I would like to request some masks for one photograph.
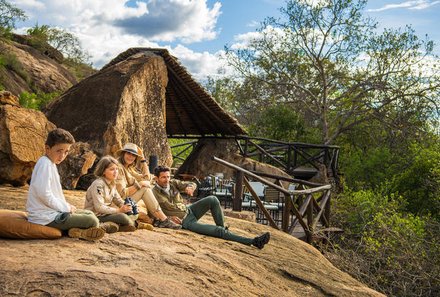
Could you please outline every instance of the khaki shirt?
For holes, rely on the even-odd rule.
[[[162,211],[168,216],[176,216],[183,219],[187,213],[187,207],[180,193],[183,192],[188,185],[192,185],[196,190],[196,184],[191,182],[185,182],[174,179],[170,181],[170,189],[168,193],[157,185],[153,187],[152,191],[161,207]]]
[[[116,189],[114,182],[110,184],[102,177],[95,180],[87,190],[85,204],[84,208],[92,211],[98,215],[111,214],[118,213],[118,208],[122,206],[124,204],[124,200],[120,196]],[[113,203],[117,208],[111,206]]]

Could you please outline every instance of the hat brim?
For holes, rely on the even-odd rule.
[[[139,155],[137,151],[127,148],[125,148],[120,150],[119,149],[118,154],[122,154],[123,152],[127,152],[137,156],[137,157],[141,157],[141,155]]]

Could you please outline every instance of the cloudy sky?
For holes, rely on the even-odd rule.
[[[222,70],[222,62],[219,57],[225,45],[233,46],[255,33],[261,21],[270,16],[279,16],[279,8],[284,6],[285,0],[115,0],[10,0],[9,2],[24,10],[29,17],[26,22],[17,24],[18,32],[22,32],[37,23],[65,29],[75,34],[92,57],[93,66],[98,69],[104,65],[121,52],[131,47],[161,47],[169,49],[190,72],[195,78],[202,79],[209,75],[214,75]],[[369,0],[366,13],[377,20],[382,28],[399,27],[411,24],[419,36],[427,35],[437,43],[436,52],[440,53],[440,33],[437,28],[440,17],[440,0]]]

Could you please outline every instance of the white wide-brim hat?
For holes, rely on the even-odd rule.
[[[141,157],[143,156],[139,153],[141,152],[137,145],[133,143],[126,143],[123,148],[118,151],[117,153],[120,154],[123,152],[128,152],[139,157]]]

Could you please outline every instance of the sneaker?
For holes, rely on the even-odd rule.
[[[261,249],[265,246],[264,245],[268,243],[270,239],[270,233],[268,232],[265,233],[259,236],[255,237],[252,243],[252,245],[253,245],[258,248]]]
[[[133,225],[122,225],[120,226],[119,227],[119,232],[132,232],[136,230],[137,228]]]
[[[168,218],[163,221],[158,221],[156,227],[163,228],[177,229],[181,229],[183,227],[179,224],[177,224],[173,222],[173,221]]]
[[[119,229],[119,225],[117,223],[111,222],[103,222],[105,223],[100,223],[100,228],[104,229],[106,233],[114,233],[118,231]]]
[[[73,228],[69,229],[68,234],[69,237],[74,238],[78,238],[90,241],[93,241],[101,239],[105,234],[106,232],[105,230],[99,227],[92,227],[87,229]]]
[[[154,229],[153,225],[150,224],[137,221],[137,229],[143,229],[153,231]]]

